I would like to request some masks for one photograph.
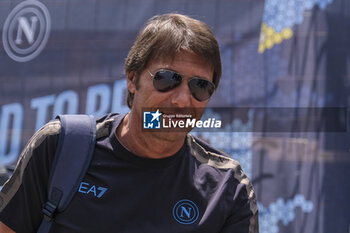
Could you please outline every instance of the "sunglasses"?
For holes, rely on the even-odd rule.
[[[161,92],[167,92],[178,87],[181,83],[183,78],[179,73],[169,70],[162,69],[158,71],[153,75],[149,70],[148,72],[153,79],[153,84],[156,89]],[[215,89],[215,85],[212,82],[202,78],[196,77],[191,77],[188,81],[188,85],[191,95],[197,100],[201,102],[206,100],[210,98],[213,93]]]

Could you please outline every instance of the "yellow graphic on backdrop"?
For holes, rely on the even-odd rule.
[[[261,28],[260,39],[258,53],[262,53],[267,49],[271,49],[275,44],[279,44],[280,43],[284,40],[289,39],[293,36],[293,32],[291,28],[285,28],[280,32],[276,32],[273,28],[268,26],[265,22],[263,22]]]

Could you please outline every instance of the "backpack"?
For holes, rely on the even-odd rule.
[[[44,216],[37,233],[49,233],[55,214],[63,211],[69,204],[77,190],[90,164],[94,150],[96,138],[96,121],[93,116],[85,115],[60,115],[56,118],[61,121],[61,129],[53,163],[50,173],[48,188],[48,200],[45,204],[42,211]]]

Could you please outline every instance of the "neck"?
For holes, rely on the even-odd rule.
[[[142,130],[141,127],[142,123],[140,117],[131,110],[125,117],[116,130],[116,134],[121,144],[127,149],[134,154],[141,157],[157,159],[164,158],[168,157],[176,153],[183,145],[186,135],[185,133],[165,132],[147,132]]]

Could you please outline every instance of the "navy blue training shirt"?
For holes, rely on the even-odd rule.
[[[50,233],[107,233],[111,232],[124,233],[207,233],[252,233],[258,232],[258,213],[255,196],[251,183],[243,172],[238,162],[225,156],[205,143],[190,135],[186,137],[183,147],[174,155],[163,159],[151,159],[140,157],[131,153],[121,145],[115,133],[123,117],[119,115],[102,117],[97,123],[97,141],[92,162],[86,174],[70,204],[62,213],[56,214]],[[3,188],[0,194],[0,220],[5,224],[18,233],[35,233],[43,218],[42,209],[47,197],[47,183],[54,156],[60,130],[60,124],[57,120],[47,124],[34,135],[23,151],[16,169],[13,175]]]

